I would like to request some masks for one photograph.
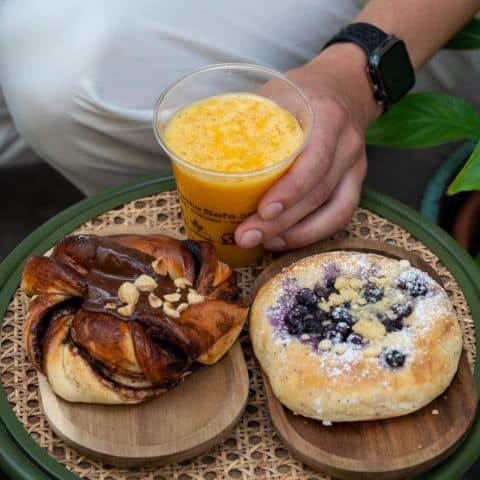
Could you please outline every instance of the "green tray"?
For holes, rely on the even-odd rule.
[[[62,212],[40,227],[22,242],[7,258],[0,266],[0,326],[6,309],[14,292],[18,287],[25,261],[32,255],[45,252],[64,236],[91,218],[129,201],[176,187],[172,176],[150,177],[105,192],[99,195],[84,200]],[[360,205],[386,218],[404,228],[430,248],[442,261],[455,277],[463,291],[467,300],[477,327],[480,323],[480,271],[472,259],[456,242],[437,226],[429,222],[416,212],[403,204],[377,192],[365,190]],[[44,451],[30,436],[20,423],[10,407],[3,386],[0,381],[0,468],[13,479],[28,480],[60,479],[79,480],[77,476],[67,470]],[[433,470],[416,478],[424,480],[454,480],[460,478],[480,455],[480,418],[478,415],[471,431],[462,446],[444,462]],[[479,368],[474,370],[478,396],[480,392]],[[480,351],[479,340],[477,335],[477,350]]]

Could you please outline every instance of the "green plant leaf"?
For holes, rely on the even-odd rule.
[[[480,267],[480,253],[478,253],[475,258],[475,260],[478,266]]]
[[[449,186],[447,192],[450,195],[463,191],[480,190],[480,141],[476,146],[466,163]]]
[[[437,93],[414,93],[408,95],[370,126],[366,135],[366,143],[370,145],[387,146],[405,148],[415,148],[433,146],[456,140],[465,139],[479,140],[480,136],[480,114],[465,101],[445,94]]]
[[[476,49],[480,48],[480,21],[477,19],[472,19],[469,23],[452,38],[443,48],[446,49],[456,49],[461,50]]]

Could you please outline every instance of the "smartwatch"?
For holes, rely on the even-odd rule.
[[[404,42],[393,35],[389,35],[373,25],[366,23],[354,23],[344,27],[324,45],[323,50],[336,43],[353,42],[363,49],[367,56],[367,73],[373,89],[375,99],[382,106],[385,111],[392,105],[399,101],[413,86],[415,82],[415,74]]]

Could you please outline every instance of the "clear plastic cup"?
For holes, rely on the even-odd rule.
[[[243,249],[236,245],[234,239],[234,232],[237,226],[256,211],[260,199],[272,184],[282,176],[305,147],[308,142],[313,121],[313,112],[308,100],[299,88],[282,74],[266,67],[248,64],[234,63],[212,65],[197,70],[181,78],[164,91],[156,103],[153,120],[153,126],[156,138],[171,160],[183,213],[187,238],[198,240],[208,240],[214,244],[222,260],[233,266],[244,266],[258,261],[264,253],[263,248]],[[295,152],[272,166],[261,169],[254,169],[239,173],[227,173],[201,168],[186,161],[173,153],[165,142],[164,134],[166,126],[176,113],[187,106],[206,98],[221,95],[227,93],[253,93],[272,100],[294,115],[304,133],[303,143]]]

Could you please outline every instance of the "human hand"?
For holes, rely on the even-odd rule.
[[[317,59],[300,68],[287,72],[286,76],[300,87],[311,102],[315,117],[309,144],[286,173],[268,190],[259,203],[257,213],[250,217],[237,228],[235,238],[238,245],[248,248],[261,244],[272,250],[282,250],[304,246],[329,236],[344,227],[350,219],[358,203],[362,184],[367,168],[364,139],[364,133],[368,125],[381,111],[375,103],[365,71],[364,52],[353,50],[355,61],[338,65],[338,55],[332,51],[338,47],[345,49],[346,45],[339,45],[325,50]],[[352,49],[346,49],[347,53],[352,53]],[[363,70],[357,71],[361,63]]]

